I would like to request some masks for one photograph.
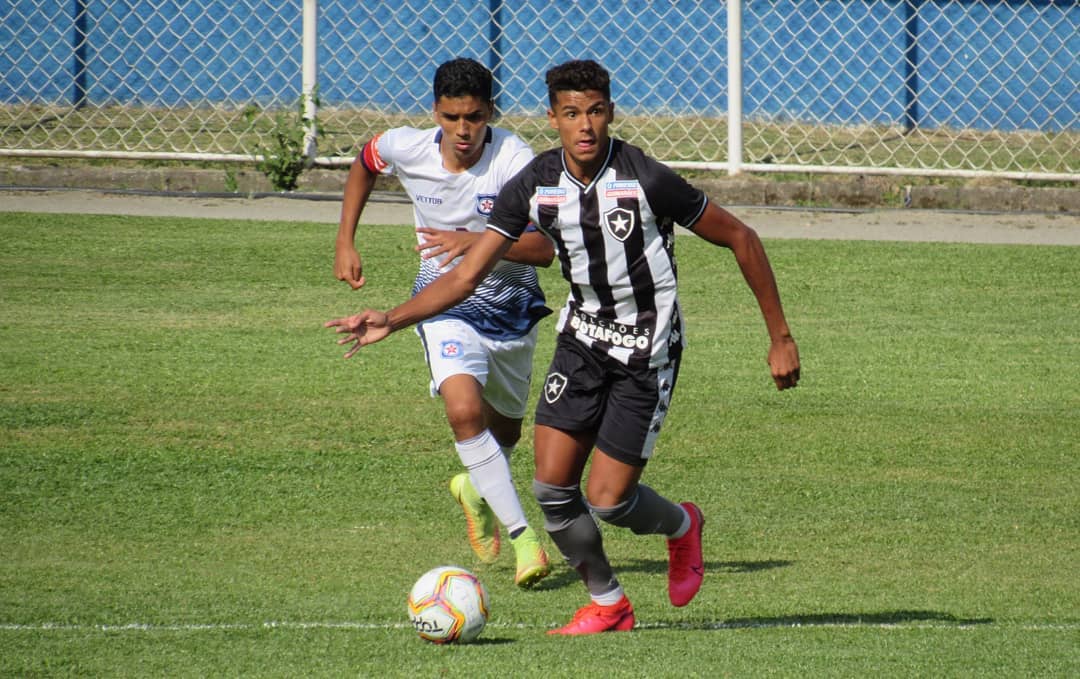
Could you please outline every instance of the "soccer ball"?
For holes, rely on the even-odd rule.
[[[476,639],[486,624],[489,612],[488,595],[486,589],[476,576],[464,568],[453,566],[439,566],[423,574],[412,587],[407,601],[409,617],[418,635],[425,640],[438,644],[451,643],[466,643]]]

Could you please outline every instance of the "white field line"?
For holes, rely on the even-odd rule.
[[[165,632],[240,631],[264,629],[306,630],[311,629],[344,630],[368,630],[413,629],[410,623],[318,622],[269,621],[261,623],[222,623],[154,624],[148,623],[100,624],[36,623],[32,624],[0,623],[0,632]],[[693,630],[784,629],[809,629],[820,628],[897,630],[942,629],[972,630],[985,628],[1016,629],[1027,631],[1080,631],[1080,623],[977,622],[971,623],[941,621],[935,622],[903,622],[889,623],[837,621],[809,621],[804,623],[794,622],[637,623],[634,629],[661,630],[670,629]],[[548,625],[502,623],[492,622],[487,627],[497,629],[548,629],[556,627],[555,623]]]

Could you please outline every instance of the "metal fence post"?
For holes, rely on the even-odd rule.
[[[727,0],[727,15],[728,25],[727,29],[728,85],[728,118],[727,122],[728,138],[728,174],[732,176],[741,173],[743,145],[742,134],[742,0]]]
[[[504,59],[502,40],[502,26],[503,22],[502,13],[503,4],[502,0],[489,0],[489,11],[490,15],[488,29],[490,49],[488,66],[493,75],[494,87],[492,94],[496,112],[500,112],[500,104],[502,85],[502,71],[501,66]]]
[[[903,14],[904,62],[903,66],[904,76],[904,132],[911,132],[919,126],[919,105],[918,101],[919,89],[919,49],[918,44],[920,27],[919,22],[919,8],[922,0],[905,0],[903,7]]]
[[[73,13],[73,33],[72,37],[73,59],[73,74],[72,104],[75,109],[83,108],[87,102],[87,74],[88,66],[87,62],[88,42],[88,10],[86,0],[74,0]]]
[[[307,124],[304,142],[304,154],[309,164],[314,164],[318,145],[316,120],[317,112],[316,94],[317,90],[317,40],[318,0],[304,0],[303,5],[302,30],[302,91],[304,111],[303,116]]]

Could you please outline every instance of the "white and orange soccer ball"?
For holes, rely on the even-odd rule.
[[[453,566],[439,566],[423,574],[412,587],[407,601],[409,617],[418,635],[425,640],[438,644],[453,643],[466,643],[475,640],[485,626],[489,613],[488,595],[486,589],[476,576],[464,568]]]

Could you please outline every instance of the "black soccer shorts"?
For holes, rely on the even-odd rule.
[[[644,466],[652,455],[658,435],[669,408],[678,373],[679,359],[674,360],[659,368],[633,368],[583,345],[568,334],[559,334],[552,362],[543,383],[536,410],[536,423],[566,431],[592,431],[596,433],[596,447],[616,459],[634,466]]]

